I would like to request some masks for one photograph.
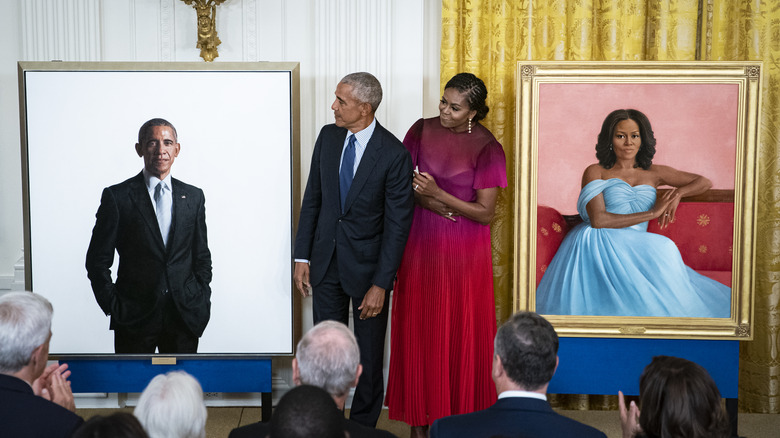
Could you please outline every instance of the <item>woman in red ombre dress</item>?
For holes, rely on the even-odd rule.
[[[440,117],[416,121],[403,140],[416,165],[413,183],[416,203],[412,227],[393,293],[390,369],[386,401],[391,419],[404,421],[412,426],[412,437],[426,436],[428,426],[438,418],[485,409],[495,402],[496,394],[491,375],[494,336],[496,331],[490,229],[489,223],[494,216],[499,187],[506,187],[506,167],[503,149],[489,130],[478,123],[489,111],[485,103],[487,92],[484,82],[470,73],[460,73],[447,82],[439,107]]]

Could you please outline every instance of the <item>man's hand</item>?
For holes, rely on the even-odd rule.
[[[362,302],[358,309],[361,310],[360,319],[367,319],[371,317],[375,317],[382,311],[385,298],[385,289],[384,289],[373,284],[364,297]]]
[[[75,413],[75,403],[70,381],[67,380],[71,373],[68,369],[68,364],[59,364],[55,363],[47,367],[38,379],[32,383],[34,393]]]
[[[33,391],[35,395],[42,396],[43,390],[51,387],[51,377],[54,372],[59,373],[66,379],[70,376],[71,372],[67,370],[68,366],[67,364],[52,363],[52,364],[45,368],[41,375],[37,379],[32,382]]]
[[[310,269],[308,263],[300,262],[295,262],[294,275],[294,280],[295,286],[299,291],[304,298],[310,295],[311,287],[309,280],[309,275]]]

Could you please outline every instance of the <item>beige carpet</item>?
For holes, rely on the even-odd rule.
[[[207,438],[226,438],[232,429],[241,425],[249,424],[260,420],[260,408],[224,407],[209,407],[208,411]],[[780,437],[780,414],[739,414],[739,435],[748,438],[775,438]],[[604,431],[609,438],[621,438],[621,433],[617,411],[559,411],[564,415]],[[409,427],[404,423],[387,419],[387,410],[383,410],[377,427],[387,430],[402,438],[409,438]],[[94,415],[107,415],[117,411],[123,411],[132,413],[132,408],[120,409],[80,409],[76,412],[86,419]]]

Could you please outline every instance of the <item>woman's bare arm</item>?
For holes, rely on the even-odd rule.
[[[498,191],[497,187],[482,189],[478,189],[475,202],[464,201],[450,194],[439,187],[432,176],[426,172],[415,173],[413,184],[418,195],[428,196],[446,205],[455,216],[463,216],[485,225],[489,224],[492,220],[495,214],[495,209],[497,201]]]

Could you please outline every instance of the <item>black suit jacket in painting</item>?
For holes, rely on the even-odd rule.
[[[207,242],[204,195],[201,189],[172,178],[172,215],[168,249],[164,245],[152,202],[142,172],[136,176],[116,185],[104,189],[86,259],[86,267],[95,297],[102,310],[111,316],[111,329],[120,328],[141,334],[155,333],[160,330],[162,295],[169,292],[183,321],[193,334],[201,336],[210,318],[210,283],[212,276],[211,257]],[[113,263],[115,249],[119,256],[119,263],[116,284],[112,281],[110,269]]]
[[[394,278],[402,257],[412,220],[414,200],[411,188],[412,168],[411,157],[401,142],[377,122],[375,129],[360,162],[345,202],[344,212],[340,211],[339,170],[341,153],[348,131],[333,124],[323,127],[315,144],[309,176],[302,204],[295,244],[295,258],[310,260],[310,282],[314,288],[323,278],[335,252],[342,286],[348,295],[361,299],[373,284],[388,290],[392,289]]]

